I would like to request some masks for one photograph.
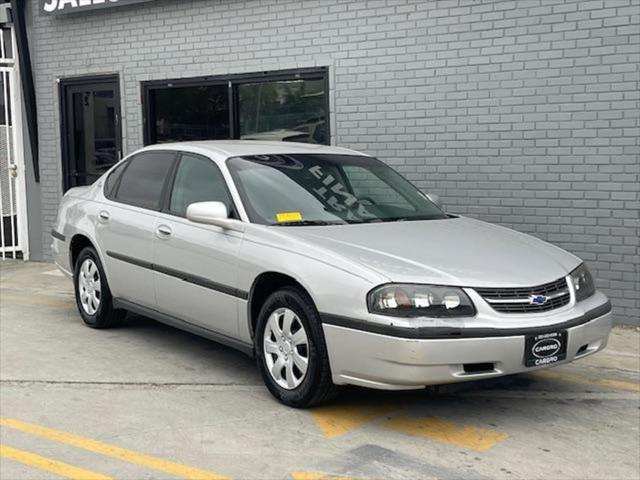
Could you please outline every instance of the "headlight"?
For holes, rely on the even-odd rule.
[[[595,286],[591,275],[585,264],[582,264],[570,274],[573,282],[577,302],[585,299],[591,296],[595,293]]]
[[[367,300],[368,308],[371,313],[401,317],[462,317],[473,316],[476,312],[472,302],[462,289],[454,287],[408,284],[388,284],[376,288],[369,292]]]

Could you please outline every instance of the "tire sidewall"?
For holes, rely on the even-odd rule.
[[[102,264],[95,249],[91,247],[86,247],[81,251],[76,260],[74,271],[74,287],[76,303],[79,312],[84,322],[91,327],[99,327],[109,313],[109,305],[111,297]],[[101,287],[101,294],[99,307],[94,315],[89,315],[84,309],[80,300],[80,295],[78,281],[81,265],[87,259],[91,259],[97,266],[100,277]]]
[[[309,298],[297,289],[291,288],[284,288],[274,293],[268,297],[259,314],[254,340],[257,363],[266,385],[270,392],[278,399],[287,405],[295,407],[305,407],[314,396],[318,384],[321,371],[321,363],[327,360],[322,356],[325,355],[324,338],[318,313]],[[276,310],[283,307],[288,308],[295,312],[306,331],[308,340],[309,363],[305,378],[299,386],[292,390],[288,390],[279,386],[272,377],[266,364],[263,344],[264,340],[264,332],[270,315]]]

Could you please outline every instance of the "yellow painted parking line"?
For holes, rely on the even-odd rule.
[[[382,424],[383,427],[392,429],[407,434],[431,439],[450,444],[473,450],[482,451],[488,450],[498,443],[505,440],[509,436],[505,433],[466,425],[461,425],[445,420],[432,417],[424,417],[412,418],[404,416],[400,416],[389,420]]]
[[[532,374],[534,375],[546,378],[576,383],[598,386],[602,386],[617,389],[627,390],[636,392],[640,392],[640,383],[623,381],[604,378],[595,378],[572,374],[570,374],[554,371],[539,371]]]
[[[79,448],[127,462],[140,465],[147,468],[160,471],[184,478],[195,480],[223,480],[228,478],[220,475],[159,458],[101,442],[96,440],[14,419],[2,418],[0,424],[2,426],[38,436],[54,441],[61,442]]]
[[[311,412],[316,424],[326,438],[335,438],[359,427],[369,422],[385,415],[399,408],[399,405],[371,405],[350,404],[346,405],[328,405],[315,408]]]
[[[316,472],[293,472],[291,473],[293,480],[358,480],[354,477],[349,477],[332,475],[324,473]]]
[[[104,475],[80,468],[58,461],[47,458],[36,454],[0,444],[0,457],[18,462],[25,465],[49,472],[62,477],[77,480],[111,480],[111,478]]]
[[[51,299],[43,296],[25,295],[19,295],[4,293],[0,293],[0,301],[9,301],[29,305],[40,305],[56,307],[69,307],[74,305],[72,297],[67,301]]]

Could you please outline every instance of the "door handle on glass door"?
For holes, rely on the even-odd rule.
[[[172,233],[172,231],[170,227],[166,225],[161,225],[159,226],[158,226],[156,231],[159,237],[161,237],[161,238],[170,236]]]

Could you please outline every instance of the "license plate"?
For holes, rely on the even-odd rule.
[[[526,336],[525,343],[525,365],[528,367],[548,365],[558,362],[566,358],[568,333],[566,331],[553,332]]]

